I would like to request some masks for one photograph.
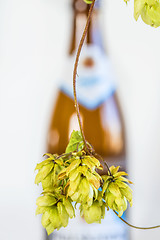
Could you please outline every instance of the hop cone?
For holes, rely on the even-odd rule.
[[[136,20],[137,20],[140,15],[142,19],[145,23],[154,27],[156,27],[160,26],[160,1],[158,0],[135,0],[134,3],[134,16]]]
[[[106,175],[102,176],[102,177],[104,181],[103,185],[102,192],[103,195],[107,206],[113,210],[117,212],[119,217],[122,216],[123,212],[127,209],[127,200],[130,204],[131,207],[132,203],[132,191],[130,187],[125,183],[133,183],[126,178],[122,176],[124,175],[128,175],[127,173],[123,172],[118,172],[119,168],[119,166],[117,167],[112,166],[111,168],[110,166],[110,172],[108,172],[108,175]],[[111,176],[110,174],[111,172]]]
[[[55,229],[59,230],[61,227],[65,227],[69,224],[68,223],[69,218],[73,218],[75,216],[74,209],[70,200],[68,199],[67,199],[61,195],[58,196],[57,193],[43,193],[44,195],[38,198],[36,203],[38,207],[37,206],[36,214],[43,214],[42,217],[41,222],[44,228],[46,228],[48,235],[52,233]]]
[[[91,206],[88,206],[88,204],[84,204],[80,206],[80,212],[82,218],[83,216],[85,220],[88,224],[95,223],[101,223],[101,219],[103,219],[105,215],[105,204],[103,200],[102,199],[102,192],[98,191],[98,196],[97,200],[94,201]]]
[[[58,180],[58,176],[59,172],[63,169],[63,160],[61,159],[57,159],[57,155],[56,154],[54,155],[50,154],[46,154],[43,156],[48,156],[48,158],[42,162],[38,164],[37,165],[35,169],[36,170],[38,170],[38,172],[35,179],[35,184],[39,184],[41,181],[43,189],[43,190],[48,189],[48,190],[52,190],[54,187],[59,185],[60,181]]]
[[[98,194],[98,189],[100,186],[100,182],[101,178],[99,174],[94,170],[97,168],[102,169],[102,168],[99,161],[95,158],[90,156],[82,156],[74,158],[73,158],[69,166],[65,169],[61,171],[59,175],[59,179],[61,179],[68,178],[68,182],[67,186],[68,186],[67,192],[67,196],[70,196],[72,200],[83,204],[87,203],[88,206],[91,206],[93,202],[93,197],[97,198]]]

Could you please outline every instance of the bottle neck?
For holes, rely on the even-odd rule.
[[[90,5],[87,5],[84,1],[80,0],[74,0],[73,3],[73,13],[74,11],[73,18],[73,23],[71,43],[70,47],[69,52],[70,55],[74,53],[78,47],[81,37],[83,33],[87,18]],[[98,18],[99,14],[99,10],[98,8],[94,8],[89,27],[87,32],[86,39],[84,44],[91,44],[99,47],[104,51],[99,24]]]

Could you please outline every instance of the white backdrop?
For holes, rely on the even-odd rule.
[[[45,151],[46,133],[52,104],[55,98],[57,79],[62,67],[61,62],[66,51],[70,34],[71,13],[69,9],[69,0],[0,0],[0,129],[0,154],[1,158],[0,177],[0,239],[7,240],[43,240],[43,234],[39,217],[35,217],[35,202],[40,190],[34,184],[34,169],[37,162],[41,160]],[[159,205],[160,199],[160,178],[159,174],[160,162],[160,84],[160,29],[154,29],[146,25],[140,20],[136,23],[133,17],[133,0],[126,6],[122,0],[104,0],[103,11],[104,15],[106,45],[118,79],[118,93],[120,97],[126,123],[128,143],[128,157],[130,177],[134,183],[134,204],[130,212],[130,222],[139,225],[149,225],[160,224],[160,209]],[[160,230],[148,231],[132,230],[132,240],[153,239],[160,240]]]

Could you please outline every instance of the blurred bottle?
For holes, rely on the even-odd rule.
[[[105,52],[98,23],[98,16],[100,1],[96,1],[96,3],[87,35],[84,47],[83,47],[78,68],[77,87],[78,100],[80,105],[80,112],[82,119],[84,131],[87,141],[93,145],[96,152],[102,156],[109,165],[119,165],[125,170],[126,165],[124,125],[119,103],[116,92],[113,75],[108,57]],[[82,0],[72,0],[73,2],[72,6],[74,15],[73,20],[73,29],[70,46],[69,53],[66,58],[63,69],[63,73],[62,77],[63,81],[60,86],[56,103],[54,107],[48,134],[47,143],[47,152],[62,154],[65,150],[72,130],[78,130],[79,128],[75,110],[73,98],[72,77],[76,51],[86,22],[88,11],[90,6],[85,4]],[[108,211],[105,218],[101,224],[88,224],[78,216],[74,219],[70,220],[70,224],[67,228],[63,228],[50,235],[48,239],[61,240],[97,240],[108,239],[124,240],[128,239],[127,231],[125,226],[112,211]]]

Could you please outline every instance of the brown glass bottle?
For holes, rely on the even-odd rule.
[[[106,98],[103,98],[90,108],[86,99],[86,105],[80,102],[80,112],[82,119],[85,136],[87,140],[94,148],[96,152],[102,156],[109,165],[120,165],[124,170],[126,165],[125,146],[125,132],[123,120],[119,102],[116,91],[112,89]],[[47,152],[62,154],[65,150],[72,130],[78,130],[78,121],[77,121],[73,98],[70,94],[67,94],[64,88],[60,88],[54,108],[48,133],[47,142]],[[86,21],[89,8],[82,0],[73,0],[73,29],[68,57],[69,58],[74,56]],[[99,49],[105,56],[105,52],[98,24],[98,15],[99,9],[98,5],[94,10],[90,25],[85,42],[85,46],[91,46]],[[80,60],[84,68],[92,70],[96,65],[94,57],[92,59],[92,54],[86,55],[84,58]],[[66,234],[67,233],[60,235],[56,232],[53,238],[51,237],[48,239],[69,239],[67,240],[86,239],[91,240],[91,237],[86,236],[79,238],[69,237],[65,238]],[[78,71],[79,78],[77,78],[77,82],[82,80],[80,74]],[[126,236],[123,237],[117,239],[127,239]],[[93,94],[89,90],[87,94]],[[77,86],[77,92],[80,90]],[[85,47],[84,49],[81,51],[85,51]],[[72,79],[70,79],[70,80],[72,84]],[[125,235],[124,231],[122,235]]]

